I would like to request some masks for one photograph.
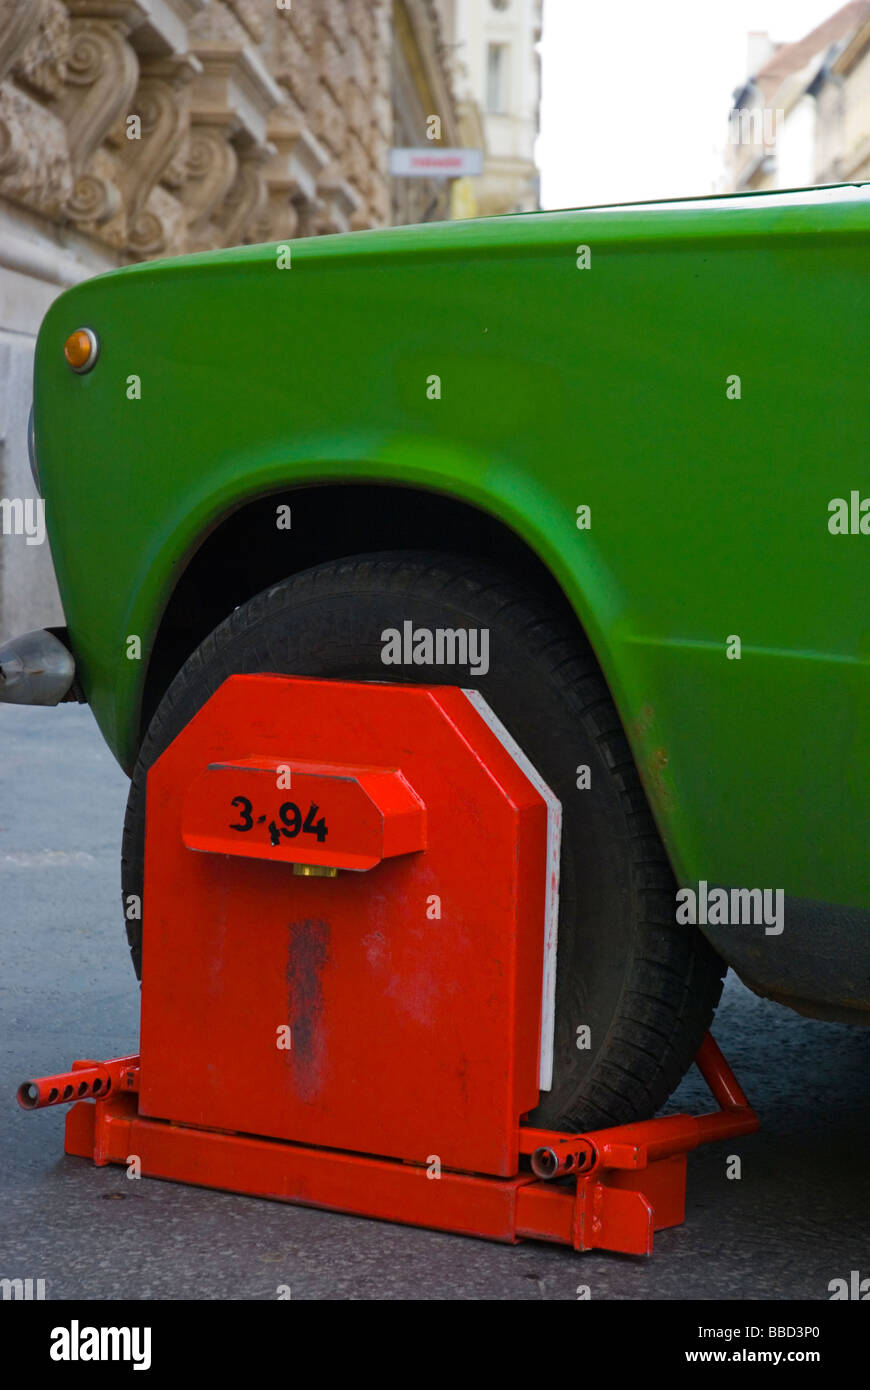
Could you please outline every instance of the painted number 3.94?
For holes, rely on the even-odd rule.
[[[295,839],[300,833],[314,834],[320,844],[327,838],[328,830],[324,815],[315,820],[320,807],[312,801],[303,822],[301,809],[296,803],[288,801],[281,806],[278,813],[279,826],[275,819],[269,821],[268,828],[272,845],[276,847],[280,844],[281,836]],[[265,813],[255,817],[253,805],[249,799],[243,796],[233,798],[231,804],[239,810],[240,818],[238,822],[229,824],[230,829],[239,832],[250,832],[257,824],[264,824],[266,820]]]

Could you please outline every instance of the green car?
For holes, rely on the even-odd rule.
[[[553,1089],[541,1095],[538,1123],[584,1130],[654,1113],[678,1083],[709,1025],[727,963],[756,991],[820,1018],[870,1022],[870,626],[869,317],[870,185],[842,187],[594,208],[369,232],[250,247],[128,267],[72,288],[48,311],[37,343],[33,458],[68,628],[18,639],[0,653],[4,699],[85,698],[131,783],[123,852],[123,895],[133,961],[139,969],[146,771],[227,675],[254,671],[459,685],[480,691],[563,805]]]

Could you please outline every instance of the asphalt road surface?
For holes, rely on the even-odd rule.
[[[47,1299],[275,1299],[280,1286],[289,1286],[293,1299],[575,1300],[584,1285],[593,1299],[828,1299],[831,1280],[870,1273],[870,1106],[870,1031],[814,1022],[756,998],[730,975],[714,1033],[763,1121],[761,1134],[700,1150],[690,1158],[686,1225],[658,1234],[652,1259],[583,1253],[531,1242],[512,1247],[153,1180],[129,1181],[123,1170],[63,1156],[63,1108],[27,1114],[15,1102],[16,1086],[26,1077],[64,1070],[76,1056],[113,1057],[137,1051],[139,991],[128,958],[120,911],[119,846],[127,783],[100,738],[89,709],[73,706],[49,710],[0,707],[0,1116],[0,1278],[44,1279]],[[704,1108],[706,1090],[694,1073],[684,1082],[669,1109]],[[729,1154],[742,1156],[742,1178],[725,1177]]]

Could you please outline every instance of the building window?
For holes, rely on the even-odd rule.
[[[487,110],[491,113],[503,113],[507,109],[508,44],[489,43],[487,54]]]

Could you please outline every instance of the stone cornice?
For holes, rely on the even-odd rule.
[[[208,4],[210,0],[140,0],[147,12],[145,18],[135,31],[135,44],[140,53],[158,56],[181,55],[187,52],[189,47],[188,26],[191,20]]]
[[[196,82],[192,95],[192,109],[195,115],[203,120],[222,121],[230,112],[235,115],[238,127],[252,142],[262,142],[265,138],[267,119],[270,111],[282,102],[284,95],[279,85],[272,79],[260,57],[250,47],[240,47],[230,41],[213,40],[197,42],[194,52],[202,67],[202,72]]]

